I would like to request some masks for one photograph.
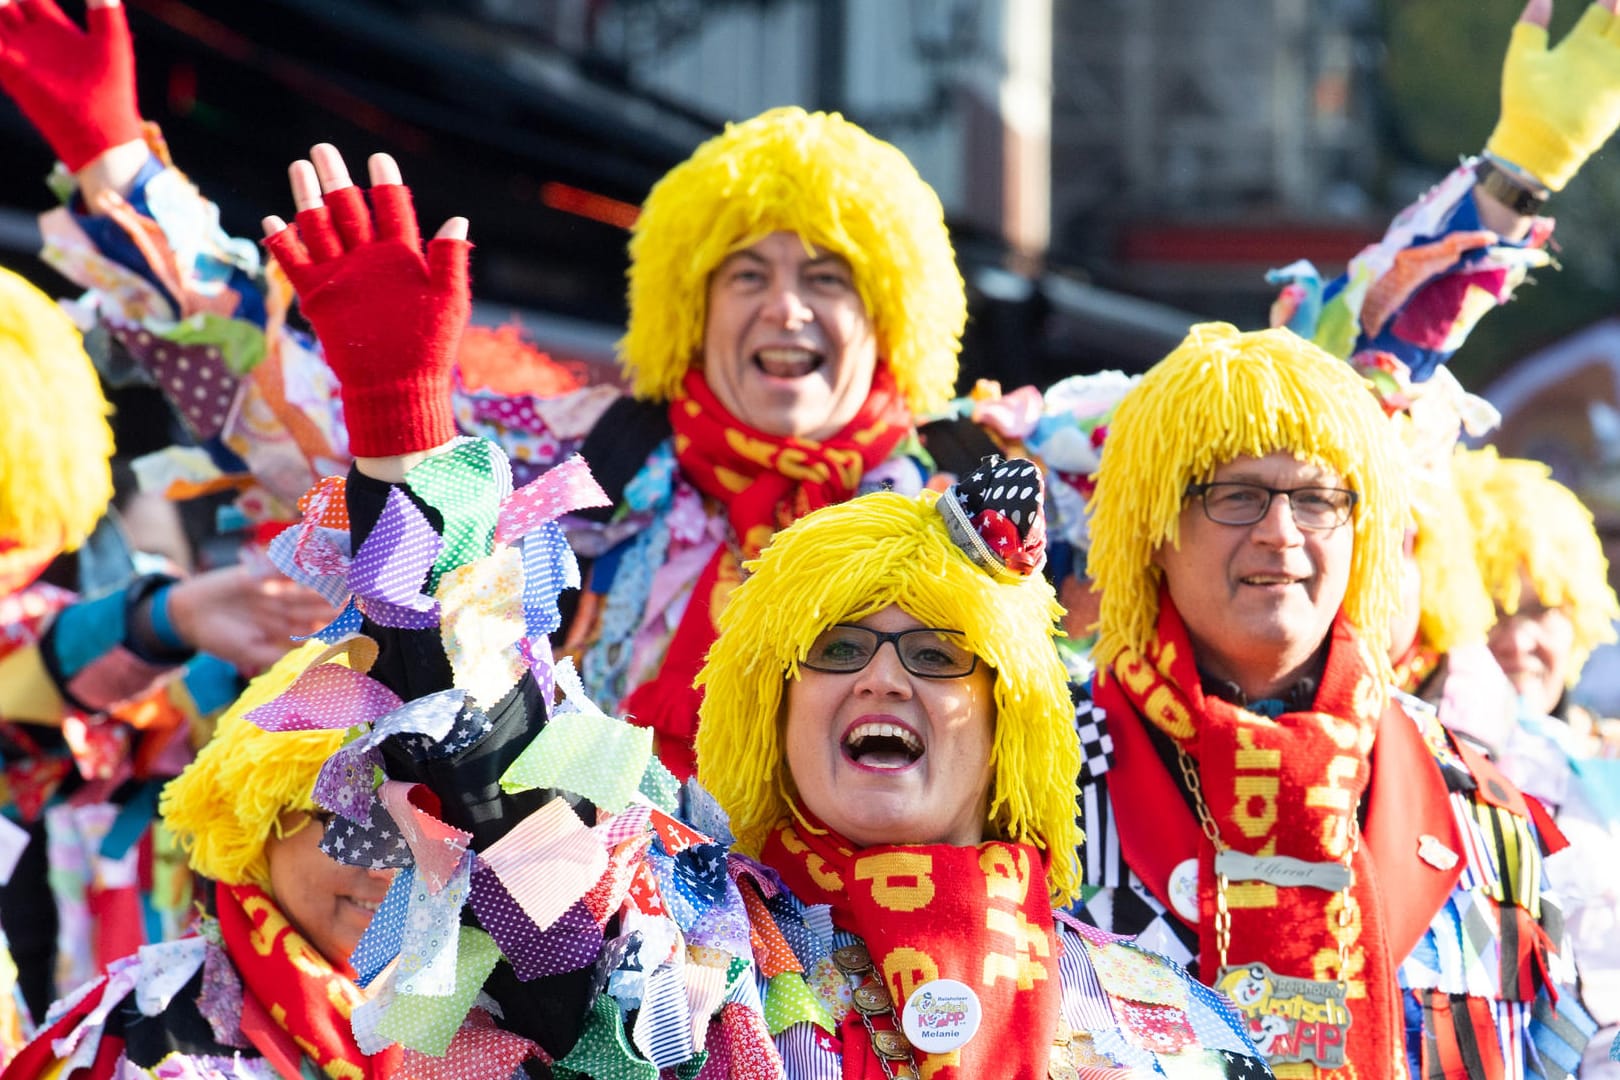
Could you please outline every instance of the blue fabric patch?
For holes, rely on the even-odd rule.
[[[61,611],[54,624],[49,638],[58,670],[66,678],[70,679],[95,660],[116,648],[124,641],[127,631],[125,622],[126,592],[120,589],[93,600],[81,601]]]

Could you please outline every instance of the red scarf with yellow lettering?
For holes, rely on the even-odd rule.
[[[300,1059],[308,1057],[324,1075],[340,1080],[383,1080],[398,1073],[402,1053],[394,1046],[372,1057],[362,1053],[355,1042],[350,1024],[351,1011],[363,1001],[360,990],[294,929],[269,894],[254,885],[216,886],[217,915],[225,949],[241,977],[243,992],[242,1032],[283,1076],[301,1076]]]
[[[920,985],[942,977],[965,983],[977,994],[982,1010],[982,1022],[968,1044],[948,1054],[914,1053],[922,1075],[937,1080],[995,1077],[1010,1080],[1046,1080],[1061,1000],[1057,943],[1043,853],[1032,846],[993,841],[974,846],[935,845],[855,847],[799,809],[795,819],[778,828],[765,843],[760,860],[776,871],[793,894],[808,905],[831,905],[834,926],[861,938],[892,997],[897,1021],[910,994]],[[844,1080],[875,1080],[884,1074],[859,1014],[852,1008],[841,1026]]]
[[[871,391],[854,418],[837,433],[822,441],[766,434],[733,418],[696,370],[686,374],[683,393],[669,405],[677,460],[683,475],[701,492],[724,507],[740,552],[723,543],[701,573],[657,676],[632,691],[623,704],[635,723],[655,729],[660,759],[683,781],[694,773],[693,745],[701,695],[692,685],[717,634],[715,619],[741,575],[741,563],[756,556],[777,530],[816,509],[851,499],[866,471],[883,462],[911,429],[910,415],[885,366],[878,366]]]
[[[1195,762],[1203,795],[1226,848],[1258,857],[1289,856],[1312,863],[1342,863],[1370,772],[1369,757],[1388,693],[1358,637],[1341,615],[1332,626],[1325,665],[1312,709],[1267,718],[1203,692],[1189,636],[1166,590],[1161,589],[1157,636],[1145,655],[1125,649],[1097,682],[1096,698],[1127,743],[1118,752],[1153,755],[1153,748],[1129,745],[1138,736],[1127,727],[1132,713],[1167,736]],[[1373,1078],[1387,1076],[1401,1056],[1400,1000],[1386,932],[1387,912],[1367,846],[1357,842],[1352,860],[1349,927],[1339,930],[1342,894],[1313,887],[1230,880],[1225,894],[1231,917],[1229,967],[1265,963],[1276,975],[1314,980],[1348,979],[1350,1021],[1345,1069],[1322,1076]],[[1213,846],[1200,835],[1197,840],[1200,972],[1213,985],[1220,960],[1215,935],[1217,893]],[[1293,1065],[1285,1075],[1313,1075],[1311,1065]],[[1340,972],[1339,942],[1342,933],[1348,969]],[[1121,840],[1127,859],[1137,864],[1122,829]],[[1143,874],[1156,893],[1164,887]]]

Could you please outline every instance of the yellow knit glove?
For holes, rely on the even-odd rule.
[[[1515,24],[1503,68],[1501,116],[1486,146],[1489,152],[1531,173],[1553,191],[1560,191],[1590,155],[1599,149],[1620,124],[1620,19],[1596,2],[1590,5],[1573,30],[1555,47],[1549,50],[1547,28],[1523,20]]]

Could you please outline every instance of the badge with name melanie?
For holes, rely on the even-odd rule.
[[[1351,1015],[1346,999],[1347,987],[1340,982],[1279,976],[1263,963],[1221,968],[1214,986],[1228,996],[1244,1016],[1251,1041],[1272,1065],[1312,1062],[1327,1070],[1344,1066]]]
[[[902,1029],[916,1050],[932,1054],[948,1053],[964,1046],[976,1035],[981,1023],[981,1005],[975,992],[964,983],[951,979],[937,979],[918,986],[908,997],[902,1015]]]

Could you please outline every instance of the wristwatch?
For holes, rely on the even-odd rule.
[[[1476,183],[1480,188],[1514,212],[1524,216],[1533,216],[1539,213],[1550,196],[1550,191],[1527,174],[1489,155],[1483,155],[1476,169]]]

